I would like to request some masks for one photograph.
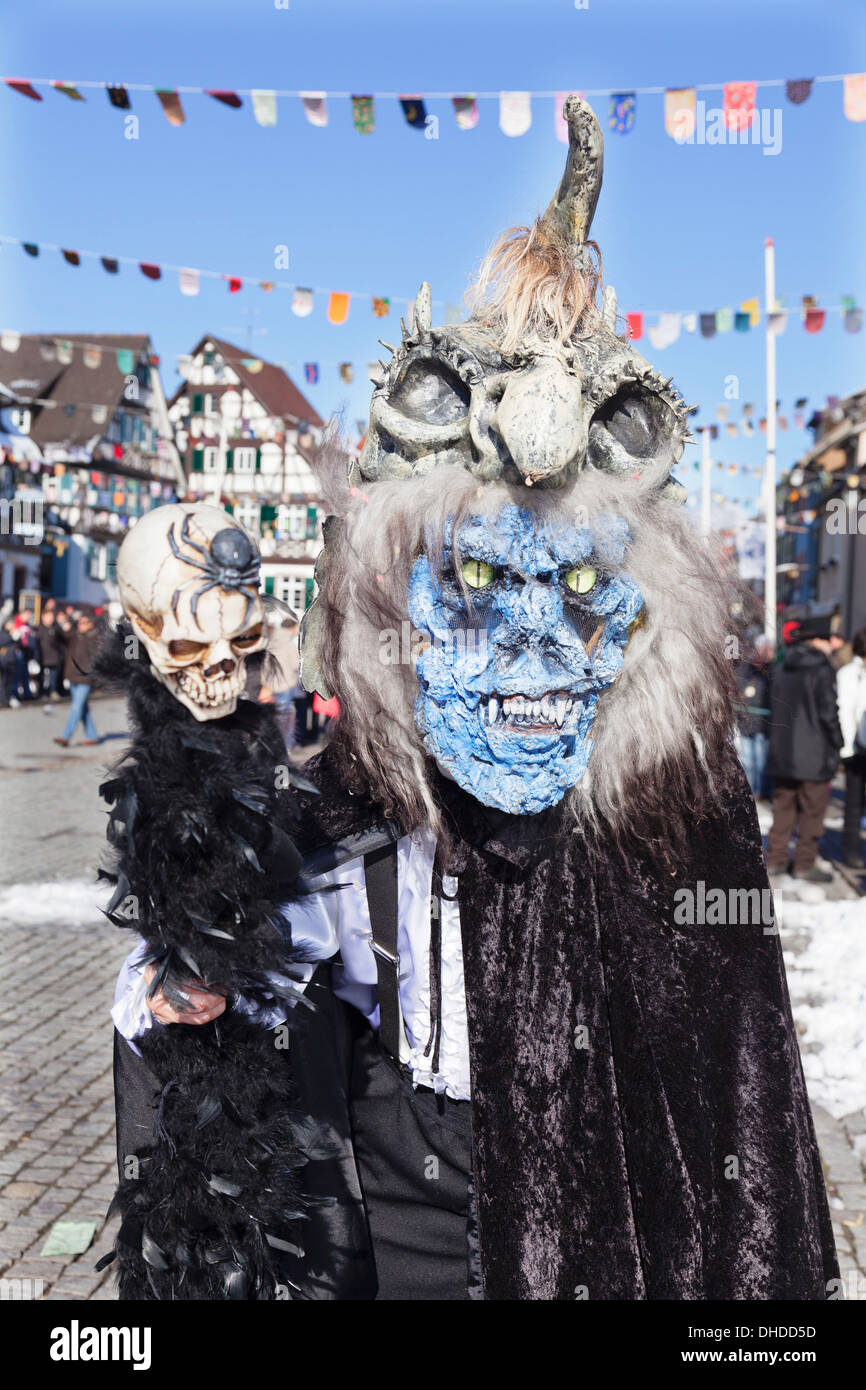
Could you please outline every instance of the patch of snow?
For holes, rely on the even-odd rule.
[[[779,916],[783,939],[791,930],[806,934],[806,946],[799,953],[785,958],[794,1015],[799,1027],[804,1070],[811,1097],[838,1119],[866,1107],[866,896],[853,900],[838,900],[813,904],[787,900]]]
[[[0,927],[17,926],[82,926],[106,921],[99,910],[108,904],[111,890],[107,884],[87,879],[74,879],[34,883],[23,883],[0,888]]]

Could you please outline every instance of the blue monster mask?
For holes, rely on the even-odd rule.
[[[450,527],[440,574],[424,556],[414,563],[409,584],[409,615],[415,627],[430,640],[416,663],[420,686],[414,714],[426,746],[441,768],[480,802],[513,814],[534,814],[557,803],[585,772],[592,749],[592,730],[601,694],[614,682],[622,668],[629,632],[645,605],[639,587],[621,570],[630,533],[623,518],[607,515],[581,529],[543,521],[513,504],[494,517],[473,517],[459,527],[456,548]]]

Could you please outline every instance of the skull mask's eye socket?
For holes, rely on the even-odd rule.
[[[661,396],[630,383],[615,393],[596,413],[590,427],[587,456],[590,465],[615,471],[628,471],[634,464],[642,467],[653,461],[674,463],[681,453],[683,428],[671,407]]]
[[[196,642],[188,639],[174,639],[169,642],[168,647],[170,655],[175,658],[182,659],[193,658],[206,650],[209,644]]]
[[[485,588],[490,585],[495,577],[495,568],[486,561],[475,559],[468,559],[463,562],[461,569],[462,578],[468,587],[476,590]]]
[[[233,648],[240,651],[244,651],[256,645],[261,640],[262,632],[262,626],[260,624],[255,627],[231,639],[231,644]]]
[[[592,592],[596,586],[598,581],[597,571],[589,565],[583,565],[567,571],[563,578],[567,587],[575,593],[581,595],[586,595]]]
[[[390,404],[412,419],[431,424],[447,424],[459,420],[468,413],[470,396],[469,388],[446,363],[434,358],[420,358],[410,363],[389,395]]]

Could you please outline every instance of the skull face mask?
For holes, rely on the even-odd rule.
[[[116,567],[121,601],[134,631],[148,651],[153,673],[198,720],[209,720],[233,714],[245,681],[245,658],[266,645],[263,605],[258,590],[260,559],[254,541],[226,512],[208,505],[172,505],[156,509],[137,522],[121,546]]]
[[[530,512],[508,505],[495,518],[473,517],[447,536],[442,572],[436,574],[425,556],[415,562],[410,583],[409,615],[416,628],[430,640],[416,663],[421,688],[416,704],[416,719],[429,752],[450,776],[483,803],[511,813],[536,813],[558,802],[585,772],[592,747],[592,729],[600,696],[621,671],[627,638],[644,605],[641,591],[621,570],[629,532],[620,517],[600,517],[587,529],[538,523]]]

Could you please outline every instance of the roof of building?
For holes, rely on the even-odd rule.
[[[212,343],[215,349],[231,367],[241,382],[271,415],[296,421],[305,420],[319,429],[324,423],[316,410],[281,367],[214,335],[205,334],[192,351],[191,356],[198,354],[206,342]],[[183,394],[192,388],[190,383],[184,381],[171,398],[171,405]],[[253,371],[243,364],[251,362],[262,363],[261,369]]]
[[[0,380],[22,404],[37,401],[49,401],[50,405],[34,406],[29,437],[40,447],[54,445],[76,448],[86,447],[101,438],[115,408],[122,403],[126,374],[119,369],[115,354],[119,350],[132,350],[136,362],[142,351],[150,352],[150,339],[148,334],[65,333],[56,335],[22,334],[15,353],[0,348]],[[72,344],[71,362],[65,363],[57,360],[56,344],[59,340]],[[86,365],[84,345],[101,350],[101,359],[93,366]],[[95,406],[107,407],[106,419],[100,423],[94,421],[92,411]]]
[[[815,443],[797,462],[802,467],[818,462],[827,451],[844,443],[853,435],[861,433],[866,426],[866,387],[842,399],[832,408],[828,407],[816,413],[819,424],[823,424],[823,431],[817,438]]]

